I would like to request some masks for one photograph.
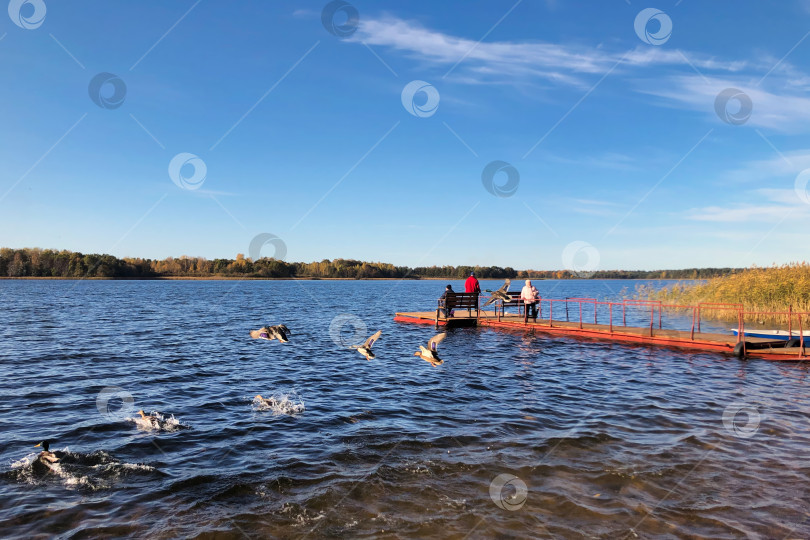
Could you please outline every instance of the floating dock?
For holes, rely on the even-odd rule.
[[[493,311],[457,309],[452,317],[437,317],[436,311],[413,312],[397,312],[394,321],[450,327],[478,326],[517,331],[526,331],[549,335],[669,347],[699,351],[723,353],[741,358],[748,357],[787,361],[810,361],[808,347],[800,333],[792,340],[778,340],[746,336],[743,340],[729,330],[728,334],[701,332],[699,318],[701,310],[729,309],[718,305],[688,306],[673,306],[682,309],[687,308],[692,309],[692,328],[688,331],[663,328],[662,311],[670,307],[656,302],[599,302],[593,299],[542,299],[540,312],[537,320],[526,318],[523,313],[509,313],[498,307]],[[643,326],[626,326],[627,313],[630,308],[640,308],[649,313],[650,324]],[[566,302],[565,316],[568,320],[558,320],[552,316],[552,310],[557,313],[561,312],[553,303]],[[744,333],[743,314],[750,314],[735,307],[738,310],[739,332]],[[596,322],[583,322],[583,304],[586,309]],[[621,307],[621,325],[614,324],[614,312]],[[576,321],[570,321],[569,304],[573,304]],[[603,318],[609,318],[609,324],[599,323],[600,306]],[[542,310],[543,303],[547,303],[546,318]]]

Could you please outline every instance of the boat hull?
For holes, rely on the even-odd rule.
[[[790,339],[798,339],[802,336],[797,332],[793,332],[789,334],[787,330],[763,330],[759,331],[744,331],[744,336],[749,337],[787,341]],[[810,342],[810,332],[804,331],[804,339]],[[733,335],[738,336],[738,329],[732,329]]]

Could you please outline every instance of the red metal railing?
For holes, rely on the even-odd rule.
[[[714,311],[715,310],[720,311],[725,310],[744,311],[744,306],[740,303],[720,303],[702,302],[697,304],[697,324],[698,332],[700,332],[701,310],[704,308]]]
[[[739,311],[739,318],[738,341],[743,340],[743,351],[745,351],[745,341],[740,337],[744,335],[744,322],[745,316],[770,316],[787,315],[789,328],[788,333],[788,340],[793,339],[792,332],[792,320],[795,315],[797,317],[799,329],[799,351],[798,356],[801,357],[804,355],[805,347],[805,338],[803,328],[805,317],[810,315],[810,312],[795,312],[790,305],[788,311],[778,312],[756,311]]]
[[[653,336],[657,314],[658,329],[663,329],[663,309],[686,311],[691,311],[690,339],[694,341],[696,332],[701,334],[701,317],[703,311],[735,311],[737,316],[737,343],[742,342],[745,349],[745,317],[766,315],[770,317],[788,315],[788,339],[792,339],[793,318],[796,317],[799,329],[799,357],[803,356],[805,348],[804,323],[810,312],[794,312],[791,305],[786,312],[746,311],[743,304],[731,303],[718,303],[704,302],[694,305],[665,304],[656,300],[624,300],[620,302],[600,301],[594,298],[567,297],[562,299],[538,298],[538,317],[543,320],[544,303],[548,303],[548,327],[554,327],[554,304],[565,303],[566,322],[570,322],[570,303],[577,304],[578,320],[578,328],[583,329],[584,319],[583,305],[593,309],[593,324],[598,324],[598,314],[600,305],[608,310],[608,321],[610,334],[614,332],[614,310],[620,307],[622,312],[622,326],[627,328],[627,313],[632,310],[639,312],[643,309],[649,313],[649,336]],[[518,304],[519,313],[525,306]],[[525,316],[523,322],[528,322]]]

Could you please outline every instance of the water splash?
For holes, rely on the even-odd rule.
[[[126,418],[127,421],[135,423],[138,429],[148,431],[175,431],[189,426],[182,425],[173,414],[167,416],[155,411],[153,411],[145,417],[138,416]]]
[[[305,412],[305,405],[303,399],[294,391],[287,393],[277,391],[269,397],[262,397],[260,394],[253,398],[252,408],[256,411],[272,411],[274,415],[295,415]]]
[[[145,464],[122,463],[108,453],[100,450],[87,454],[70,452],[66,447],[58,462],[51,463],[40,461],[38,453],[32,453],[11,462],[9,471],[4,476],[18,483],[36,485],[50,483],[61,483],[66,489],[85,489],[93,491],[111,488],[117,480],[130,474],[151,473],[158,471],[153,467]]]
[[[39,460],[39,453],[32,453],[12,462],[9,476],[18,482],[35,485],[40,483],[58,480],[67,488],[88,487],[95,490],[95,487],[87,476],[83,474],[77,474],[67,469],[61,460],[75,458],[76,454],[71,454],[67,447],[60,452],[65,452],[60,461],[52,463]]]

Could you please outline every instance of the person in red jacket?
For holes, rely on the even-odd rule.
[[[465,293],[480,293],[481,291],[479,282],[475,276],[474,272],[472,272],[465,282]]]

